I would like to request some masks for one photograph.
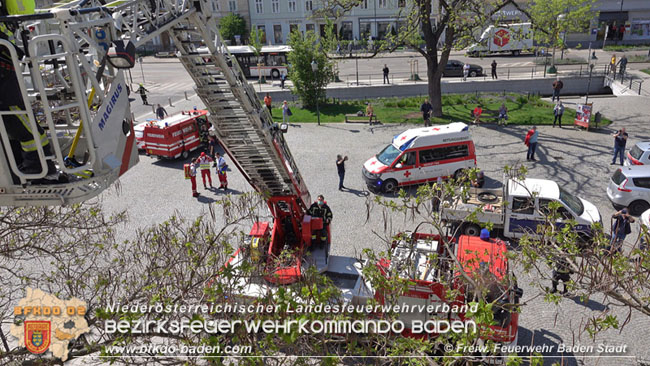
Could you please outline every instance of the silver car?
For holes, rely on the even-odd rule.
[[[620,209],[627,206],[632,215],[639,215],[650,208],[650,165],[635,165],[633,166],[625,166],[617,169],[613,175],[607,188],[607,195],[615,208]]]
[[[628,166],[633,165],[650,165],[650,142],[637,142],[625,155],[625,161],[624,165]]]

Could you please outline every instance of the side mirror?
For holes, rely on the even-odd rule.
[[[135,64],[135,60],[136,48],[132,42],[128,41],[117,40],[113,42],[106,55],[109,63],[114,67],[118,69],[128,69],[133,68]]]
[[[280,126],[280,130],[283,134],[284,133],[288,132],[288,124],[286,123],[282,123]]]

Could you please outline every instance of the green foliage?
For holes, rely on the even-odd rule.
[[[293,87],[292,92],[298,95],[303,104],[307,107],[314,107],[320,101],[324,100],[326,96],[325,86],[334,79],[334,71],[333,62],[328,59],[325,53],[321,51],[321,46],[314,32],[310,31],[303,34],[300,32],[294,32],[289,35],[289,44],[293,50],[288,54],[289,72],[289,77],[293,83]],[[318,67],[315,73],[312,69],[312,63],[315,61]]]
[[[248,30],[245,19],[238,14],[230,13],[223,17],[219,21],[219,27],[221,35],[224,39],[234,42],[236,35],[241,35],[242,40],[246,39],[248,34]]]
[[[263,47],[263,43],[262,41],[266,38],[264,30],[260,30],[255,27],[254,27],[250,30],[250,34],[249,43],[250,45],[253,49],[256,56],[259,56],[262,48]]]
[[[594,18],[595,13],[592,9],[595,0],[535,0],[530,2],[527,10],[534,27],[534,37],[538,44],[548,45],[550,47],[563,47],[563,33],[580,32],[588,29],[590,20]]]

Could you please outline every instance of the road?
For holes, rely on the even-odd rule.
[[[374,195],[366,190],[360,172],[363,162],[388,144],[394,135],[410,127],[403,125],[389,125],[374,127],[363,125],[328,124],[320,125],[295,123],[285,136],[313,197],[322,193],[334,211],[333,236],[333,255],[356,255],[364,248],[385,249],[385,245],[377,236],[415,228],[415,223],[393,214],[389,230],[385,231],[383,217],[378,209],[367,213],[366,204]],[[539,162],[530,164],[524,161],[525,147],[522,142],[527,128],[515,126],[497,129],[493,126],[470,127],[477,147],[478,164],[492,182],[500,180],[503,165],[527,164],[530,177],[553,179],[570,191],[596,204],[606,222],[614,211],[605,195],[607,183],[614,170],[610,165],[612,140],[610,133],[613,128],[626,127],[630,135],[629,144],[642,140],[650,140],[647,128],[648,99],[643,97],[594,98],[594,108],[615,122],[609,130],[594,132],[586,132],[565,128],[540,127]],[[631,322],[621,331],[605,331],[592,341],[585,335],[572,334],[571,329],[585,323],[593,313],[605,307],[596,296],[583,305],[578,298],[566,298],[557,306],[548,304],[538,297],[539,290],[531,287],[529,278],[519,271],[519,281],[525,292],[519,343],[557,346],[561,343],[591,345],[602,343],[628,346],[622,358],[598,358],[599,354],[591,353],[584,357],[574,354],[565,355],[564,365],[634,364],[637,358],[650,359],[650,340],[641,336],[650,326],[650,319],[633,312]],[[121,178],[121,191],[110,190],[99,197],[109,211],[128,210],[132,230],[159,223],[175,213],[191,219],[207,213],[209,205],[222,197],[225,192],[200,190],[202,195],[198,200],[191,197],[189,182],[183,179],[182,161],[160,161],[141,155],[141,162]],[[161,63],[146,63],[145,77],[152,103],[163,102],[170,96],[176,105],[169,112],[203,105],[194,97],[183,101],[183,92],[193,86],[179,71],[180,65],[172,60]],[[338,179],[334,162],[336,154],[348,154],[346,185],[350,190],[343,192],[337,190]],[[229,179],[233,194],[252,190],[238,172],[231,172]],[[132,103],[135,116],[149,114],[149,108],[136,101]],[[398,65],[404,61],[399,58],[385,58],[386,62]],[[622,320],[627,314],[619,309],[611,309]],[[140,69],[133,69],[134,82]]]

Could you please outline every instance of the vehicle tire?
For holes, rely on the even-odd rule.
[[[189,157],[189,152],[186,150],[182,152],[181,157],[181,158],[185,160],[186,159]]]
[[[641,200],[639,200],[632,202],[629,206],[630,214],[636,216],[640,215],[645,211],[650,208],[650,204],[646,202]]]
[[[482,192],[477,195],[478,200],[483,203],[492,203],[497,201],[498,199],[497,195],[491,192]]]
[[[469,76],[472,77],[476,77],[478,75],[476,71],[470,71]]]
[[[481,230],[480,226],[476,224],[468,223],[463,226],[462,232],[464,235],[473,236],[479,236]]]
[[[280,77],[280,73],[278,69],[273,69],[272,68],[271,73],[272,78],[277,79],[281,78]]]
[[[465,175],[466,175],[464,169],[459,169],[455,171],[453,176],[454,180],[457,180],[461,178]]]
[[[397,181],[396,181],[393,179],[389,179],[384,182],[382,188],[384,193],[389,193],[394,192],[396,191],[398,186]]]
[[[512,50],[512,55],[515,57],[519,56],[521,52],[519,51],[521,50],[514,50],[513,52]]]

